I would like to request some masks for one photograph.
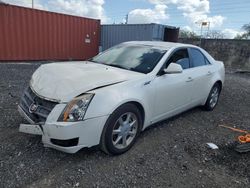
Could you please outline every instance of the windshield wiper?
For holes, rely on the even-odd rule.
[[[105,65],[119,68],[129,70],[129,69],[120,65],[116,64],[110,64],[96,61],[91,58],[86,61],[88,61],[100,64],[104,64]]]
[[[100,63],[96,61],[95,61],[91,58],[86,60],[94,63]]]
[[[102,63],[105,65],[119,68],[129,70],[127,68],[117,64],[112,64]]]

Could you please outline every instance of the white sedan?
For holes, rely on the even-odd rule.
[[[215,60],[204,50],[196,46],[178,43],[160,42],[135,41],[120,44],[86,61],[80,62],[69,62],[45,64],[40,66],[33,74],[29,86],[25,91],[18,107],[20,114],[31,124],[21,124],[19,128],[20,132],[42,135],[43,146],[53,148],[73,154],[82,148],[99,145],[102,150],[109,154],[121,154],[130,149],[135,142],[140,132],[152,124],[180,113],[196,106],[202,106],[207,110],[213,110],[217,104],[224,81],[225,72],[223,63]]]

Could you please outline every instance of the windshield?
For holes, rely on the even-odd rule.
[[[119,45],[112,48],[91,59],[90,61],[107,65],[121,68],[138,72],[143,73],[148,73],[152,71],[164,54],[165,54],[166,50],[158,49],[151,46],[135,45],[126,45],[122,44],[124,45]]]

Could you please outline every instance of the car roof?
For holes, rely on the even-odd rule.
[[[191,47],[200,48],[194,45],[180,43],[170,42],[154,41],[128,41],[130,42],[125,42],[122,44],[135,45],[144,45],[156,47],[165,49],[169,50],[170,48],[183,47]]]

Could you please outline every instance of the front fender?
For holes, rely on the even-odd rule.
[[[90,104],[86,113],[85,117],[86,119],[101,116],[109,115],[113,113],[118,107],[126,103],[131,102],[135,102],[140,103],[144,110],[145,116],[144,125],[148,125],[153,114],[154,108],[154,101],[155,91],[153,83],[151,81],[143,79],[139,81],[130,81],[123,83],[103,88],[93,91],[95,95]],[[145,84],[145,82],[150,82],[150,84]]]

